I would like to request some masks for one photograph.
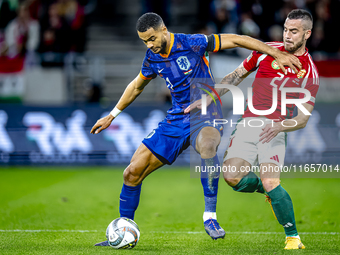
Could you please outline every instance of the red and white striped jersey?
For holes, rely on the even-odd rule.
[[[256,110],[267,110],[271,108],[272,104],[272,100],[273,86],[278,89],[278,102],[276,110],[272,114],[265,116],[270,119],[279,119],[281,120],[292,117],[295,105],[291,104],[287,106],[287,115],[283,116],[281,114],[281,89],[291,87],[308,89],[311,94],[311,100],[306,102],[314,106],[316,94],[317,94],[319,86],[319,76],[318,71],[307,49],[306,51],[302,56],[297,56],[302,65],[302,69],[296,74],[288,67],[286,76],[279,67],[276,60],[272,56],[255,51],[246,59],[242,62],[244,67],[247,71],[253,71],[258,70],[254,81],[252,85],[253,91],[253,105]],[[286,51],[282,42],[269,42],[268,45],[275,47],[282,51]],[[287,93],[287,99],[300,98],[304,97],[304,93]],[[243,117],[252,117],[257,116],[250,111],[247,102],[247,107]]]

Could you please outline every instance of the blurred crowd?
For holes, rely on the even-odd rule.
[[[0,0],[0,102],[21,102],[25,91],[26,84],[24,71],[27,67],[40,65],[44,67],[64,66],[66,56],[71,52],[80,53],[84,52],[85,47],[86,27],[85,1],[79,0]]]
[[[5,58],[15,61],[21,60],[24,55],[30,57],[32,52],[39,52],[40,60],[43,66],[62,64],[65,52],[85,52],[87,17],[85,9],[90,0],[0,0],[0,70],[3,68],[1,64]],[[340,0],[207,0],[197,0],[197,18],[192,32],[213,33],[235,33],[248,35],[266,41],[282,41],[282,25],[287,15],[292,9],[301,8],[309,10],[314,18],[314,26],[312,36],[308,43],[308,48],[312,52],[338,53],[340,49],[337,39],[337,29],[340,24],[340,17],[337,13],[340,8]],[[166,24],[171,26],[172,16],[172,5],[181,5],[184,0],[141,0],[141,12],[153,11],[158,13],[163,17]],[[104,1],[95,0],[100,3]]]
[[[308,10],[312,15],[314,19],[314,24],[312,36],[307,45],[310,52],[319,52],[329,54],[340,53],[340,45],[337,40],[337,30],[340,25],[340,15],[337,14],[340,9],[340,0],[240,0],[197,0],[197,17],[193,32],[198,32],[207,34],[216,33],[234,33],[248,35],[266,41],[282,41],[283,25],[287,15],[292,10],[298,8]],[[166,24],[171,25],[172,16],[171,9],[171,5],[176,5],[180,6],[184,0],[165,0],[161,1],[153,0],[143,0],[143,12],[150,11],[156,12],[163,17]]]
[[[15,0],[0,0],[0,73],[3,68],[12,69],[21,69],[19,63],[23,62],[25,57],[34,62],[34,52],[41,52],[39,62],[43,65],[62,65],[63,61],[63,54],[71,51],[76,52],[83,52],[85,46],[86,26],[86,22],[84,10],[84,3],[78,0],[27,0],[23,1]],[[3,66],[6,59],[6,67]]]
[[[340,25],[340,17],[337,13],[340,9],[340,0],[193,0],[53,0],[0,0],[0,99],[6,95],[23,95],[24,79],[22,74],[24,67],[40,65],[44,67],[69,66],[75,65],[73,56],[85,52],[89,13],[93,12],[96,19],[104,25],[120,27],[125,33],[119,33],[117,38],[130,34],[130,30],[125,28],[135,23],[136,15],[151,11],[155,12],[161,15],[166,25],[171,29],[172,25],[180,30],[175,32],[189,31],[193,33],[234,33],[248,35],[263,41],[282,41],[283,25],[287,15],[292,9],[300,8],[310,11],[314,19],[314,25],[312,35],[307,44],[309,51],[320,59],[325,58],[340,58],[340,45],[337,39],[337,29]],[[242,57],[248,56],[248,51],[237,49],[226,52],[226,54],[235,54]],[[94,99],[98,100],[100,93],[95,93]],[[189,10],[187,6],[196,6]],[[95,90],[101,86],[92,86]],[[100,68],[90,68],[96,70],[102,68],[99,64]],[[116,28],[112,33],[118,33]]]
[[[292,9],[298,8],[307,10],[313,15],[314,21],[312,36],[307,45],[311,52],[340,53],[340,44],[338,43],[336,31],[340,25],[340,16],[338,12],[340,9],[340,1],[336,0],[278,0],[274,1],[270,0],[199,0],[199,7],[198,18],[201,22],[200,29],[207,30],[207,32],[228,33],[235,33],[247,35],[266,41],[282,41],[282,37],[283,25],[287,15]],[[208,9],[211,15],[206,15]]]

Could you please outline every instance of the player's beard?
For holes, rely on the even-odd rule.
[[[293,54],[299,49],[303,46],[305,39],[305,35],[303,35],[302,39],[291,47],[287,47],[285,44],[285,51],[286,49],[289,53]],[[285,43],[286,45],[286,42]]]
[[[161,47],[159,48],[161,48],[159,53],[164,54],[168,53],[166,51],[167,46],[167,42],[166,38],[162,38],[161,45]]]

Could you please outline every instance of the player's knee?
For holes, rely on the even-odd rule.
[[[235,178],[234,176],[229,173],[224,172],[223,174],[225,182],[230,186],[233,187],[237,185],[239,181],[239,178]]]
[[[236,186],[238,184],[239,180],[238,178],[224,178],[227,184],[232,187]]]
[[[272,190],[277,187],[280,183],[280,180],[277,178],[261,178],[262,184],[266,192],[268,192]]]
[[[141,175],[139,170],[134,163],[130,163],[130,165],[125,169],[123,175],[125,185],[126,184],[131,186],[135,186],[139,185],[142,181]]]
[[[210,158],[215,156],[218,144],[214,139],[204,139],[200,144],[199,149],[200,147],[200,152],[201,156],[205,157],[206,158]]]

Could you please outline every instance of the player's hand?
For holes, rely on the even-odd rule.
[[[291,68],[296,74],[298,73],[298,69],[302,69],[302,66],[298,58],[295,56],[286,52],[279,51],[276,57],[277,63],[282,71],[287,75],[287,71],[285,67],[283,66],[287,66]]]
[[[103,130],[110,126],[110,125],[114,118],[111,114],[108,115],[98,120],[92,128],[90,133],[94,134],[98,134],[99,133]]]
[[[186,114],[193,110],[197,108],[198,109],[202,109],[202,100],[200,99],[191,104],[184,110],[184,114]],[[210,97],[206,97],[207,105],[208,107],[211,104],[212,100],[212,98]]]
[[[277,136],[278,133],[282,131],[282,127],[281,123],[277,122],[272,122],[272,124],[267,124],[262,130],[264,131],[259,135],[260,137],[259,141],[262,141],[262,143],[269,143],[273,138]]]

